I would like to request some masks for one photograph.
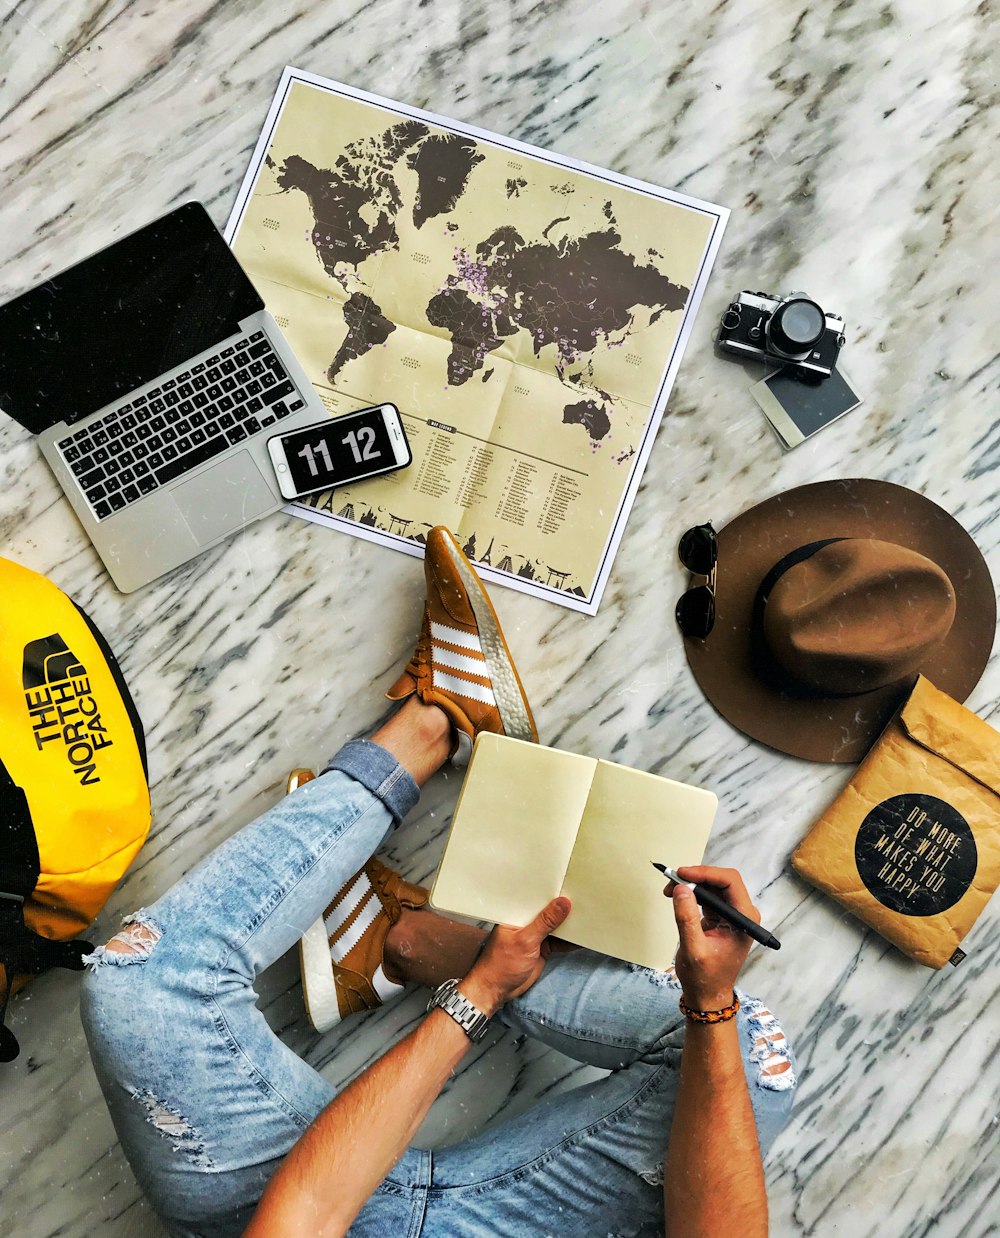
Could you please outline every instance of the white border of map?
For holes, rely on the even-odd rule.
[[[299,82],[386,109],[395,117],[402,115],[557,166],[710,215],[715,221],[683,314],[682,323],[666,366],[615,516],[589,596],[584,597],[477,564],[477,572],[484,579],[592,616],[596,615],[663,414],[730,215],[729,209],[644,182],[488,131],[370,93],[288,66],[283,72],[224,233],[226,241],[232,246],[262,167],[291,85]],[[424,547],[406,539],[316,510],[303,503],[292,502],[283,509],[287,513],[422,558]]]

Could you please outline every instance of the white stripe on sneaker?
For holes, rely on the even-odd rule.
[[[434,665],[432,680],[433,686],[480,702],[487,705],[495,705],[496,701],[492,690],[489,686],[460,679],[441,671]]]
[[[481,645],[477,633],[467,633],[460,629],[445,625],[432,620],[430,625],[432,641],[443,641],[459,647],[481,653]]]
[[[477,659],[442,648],[435,643],[432,654],[432,661],[434,668],[439,666],[451,670],[459,670],[479,677],[485,680],[489,679],[488,668],[484,658]]]
[[[381,901],[373,891],[372,896],[364,906],[358,917],[346,930],[340,937],[331,944],[330,950],[333,961],[339,963],[361,939],[365,932],[372,926],[382,913],[383,909]]]
[[[379,964],[371,979],[371,983],[376,993],[383,1002],[402,992],[404,986],[388,979],[384,972],[382,964]]]
[[[369,896],[372,891],[372,885],[366,873],[362,869],[352,882],[324,922],[328,938],[332,938],[341,927]]]

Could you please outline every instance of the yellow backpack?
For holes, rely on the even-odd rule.
[[[10,1061],[20,1052],[16,1039],[4,1023],[9,998],[32,976],[56,965],[79,970],[93,945],[75,938],[93,921],[146,838],[151,820],[143,728],[117,663],[104,638],[83,611],[47,579],[8,560],[0,559],[0,1061]]]

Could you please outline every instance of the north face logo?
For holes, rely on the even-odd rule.
[[[113,744],[102,721],[85,667],[57,633],[31,642],[25,647],[22,679],[29,716],[37,748],[42,753],[50,742],[61,740],[67,758],[83,786],[100,782],[94,754]]]
[[[85,669],[58,634],[31,641],[24,649],[23,676],[23,687],[25,691],[72,677],[82,677],[86,675]]]

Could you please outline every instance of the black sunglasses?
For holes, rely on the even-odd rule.
[[[715,619],[715,591],[718,545],[716,532],[710,523],[689,528],[683,535],[678,545],[678,554],[682,564],[693,574],[707,577],[707,583],[692,587],[679,598],[675,610],[676,620],[683,634],[694,639],[703,639],[711,632]]]

